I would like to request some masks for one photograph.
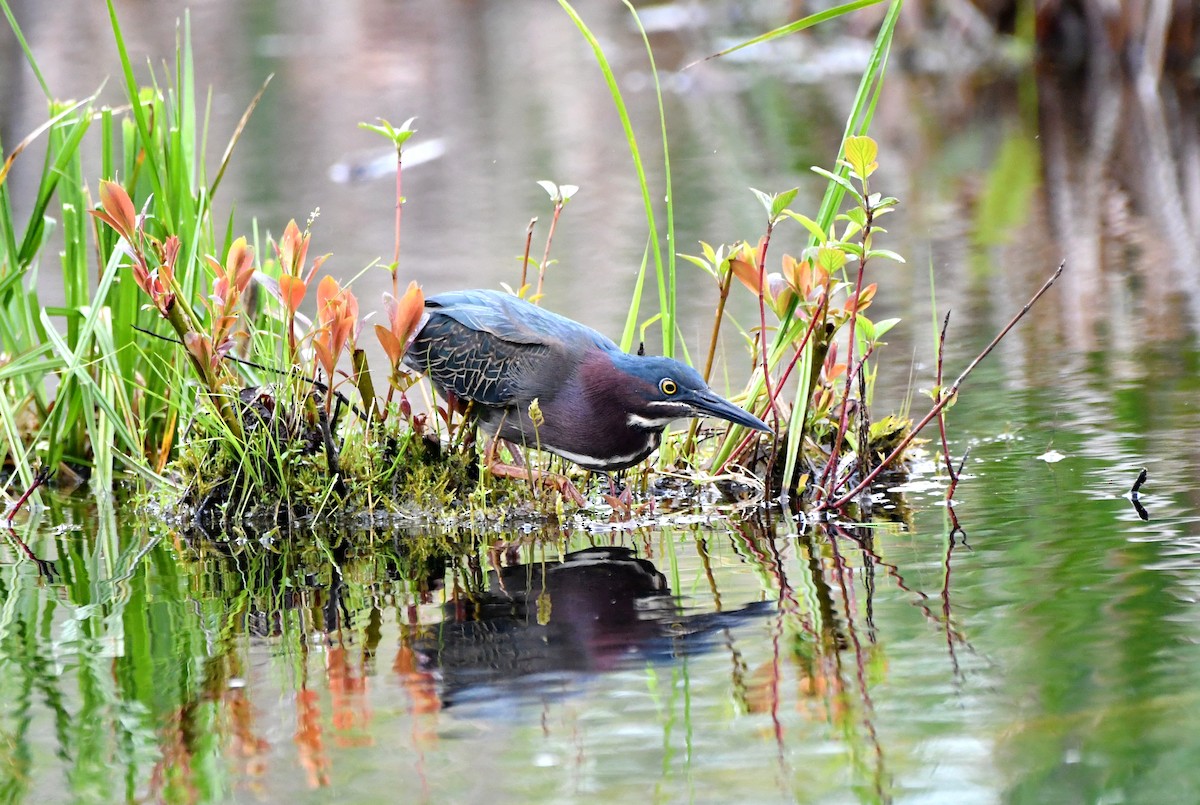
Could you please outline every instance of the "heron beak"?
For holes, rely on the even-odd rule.
[[[710,390],[693,392],[687,401],[693,408],[698,416],[709,416],[725,420],[752,429],[762,431],[771,431],[770,427],[760,419],[718,395]]]

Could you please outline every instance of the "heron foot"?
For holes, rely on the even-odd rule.
[[[577,506],[582,507],[587,506],[587,500],[568,478],[560,474],[542,471],[527,466],[523,467],[496,461],[487,466],[488,472],[497,477],[503,477],[518,480],[532,480],[558,492],[565,499]]]

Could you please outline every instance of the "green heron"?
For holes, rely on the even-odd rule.
[[[670,358],[627,354],[599,332],[507,293],[488,290],[466,290],[436,295],[425,300],[427,317],[411,343],[404,360],[411,368],[426,373],[443,396],[469,402],[483,430],[511,443],[545,449],[590,470],[612,473],[638,464],[659,446],[665,426],[678,418],[712,416],[761,431],[770,430],[764,422],[713,392],[693,368]],[[536,428],[529,410],[535,398],[542,415]]]

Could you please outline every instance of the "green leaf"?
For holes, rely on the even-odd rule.
[[[876,338],[881,338],[902,320],[899,318],[889,318],[874,323]]]
[[[871,194],[870,198],[873,207],[876,211],[893,208],[899,204],[899,200],[894,197],[881,197],[880,194]]]
[[[844,14],[882,2],[882,0],[855,0],[808,16],[780,27],[711,55],[704,60],[720,57],[738,50],[806,29],[820,23]]]
[[[862,343],[870,344],[874,342],[877,336],[875,325],[866,317],[859,314],[856,318],[856,332],[859,336]]]
[[[818,247],[817,258],[817,263],[831,273],[840,270],[845,264],[847,259],[846,254],[840,247],[826,246]]]
[[[837,220],[845,220],[847,225],[839,240],[841,242],[847,242],[862,230],[862,226],[852,221],[846,216],[838,216]]]
[[[846,177],[836,174],[818,166],[812,166],[811,170],[831,181],[835,182],[847,192],[851,194],[860,204],[864,204],[864,199],[862,195]]]
[[[749,188],[756,196],[770,217],[773,205],[773,197],[769,194],[754,188]]]
[[[677,256],[695,265],[714,277],[717,277],[717,273],[712,264],[707,260],[696,256],[679,253]]]
[[[850,163],[853,170],[864,180],[872,174],[878,167],[876,159],[878,155],[878,147],[876,143],[871,137],[854,135],[846,138],[844,151],[846,160]]]
[[[771,217],[771,221],[774,222],[778,220],[786,209],[798,194],[798,188],[793,188],[774,196],[769,212]]]
[[[416,117],[409,117],[398,129],[385,119],[379,117],[380,125],[359,122],[359,128],[377,133],[392,141],[395,148],[400,151],[403,145],[417,130],[410,128]]]
[[[850,209],[842,216],[838,216],[839,219],[843,217],[857,225],[860,230],[866,226],[866,211],[861,207],[855,207]]]
[[[802,225],[815,238],[817,242],[825,242],[828,238],[825,232],[817,222],[805,215],[788,210],[784,212]]]
[[[902,264],[906,262],[904,258],[894,251],[883,249],[873,249],[867,255],[868,259],[879,258],[889,259]]]
[[[674,248],[667,249],[668,261],[664,263],[654,203],[628,109],[621,94],[617,79],[598,39],[567,0],[558,0],[560,6],[568,15],[591,47],[611,96],[623,129],[637,176],[647,220],[650,244],[647,258],[653,259],[657,281],[660,310],[667,314],[663,317],[663,354],[669,357],[674,357],[675,333],[674,322],[676,303]],[[669,160],[664,152],[663,166],[667,189],[666,231],[668,244],[674,246],[674,219]],[[666,145],[665,122],[661,94],[657,88],[657,71],[643,30],[643,42],[647,43],[647,53],[650,60],[651,71],[655,78],[659,105],[660,128],[663,133],[664,149]],[[632,12],[634,7],[625,0],[627,6]],[[634,12],[634,18],[640,27],[640,21]]]

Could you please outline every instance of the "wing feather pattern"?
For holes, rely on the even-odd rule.
[[[617,345],[596,331],[506,293],[487,290],[470,290],[439,294],[425,300],[429,319],[411,345],[404,362],[416,370],[427,373],[437,386],[461,399],[498,407],[527,404],[533,389],[564,375],[573,360],[591,348],[617,351]]]

